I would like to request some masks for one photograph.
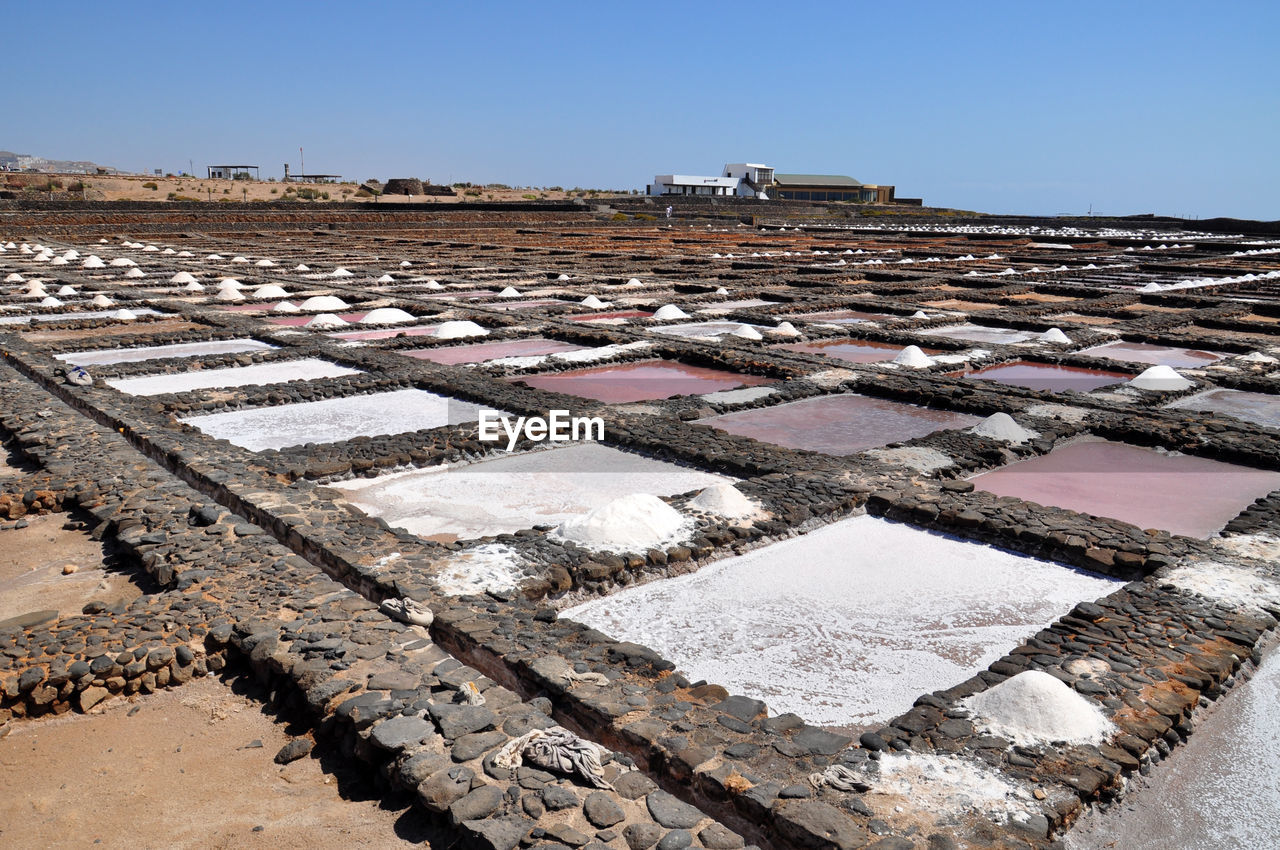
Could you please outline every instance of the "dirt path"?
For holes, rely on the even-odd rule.
[[[114,699],[87,715],[70,714],[44,720],[15,724],[0,742],[0,848],[246,848],[314,850],[418,847],[430,836],[414,810],[387,808],[359,793],[361,785],[350,778],[325,772],[314,754],[282,767],[272,759],[291,736],[253,701],[212,677],[132,700]]]

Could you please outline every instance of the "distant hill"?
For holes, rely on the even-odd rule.
[[[39,172],[56,173],[77,173],[96,174],[98,168],[104,168],[91,161],[75,161],[53,160],[42,157],[0,150],[0,169],[12,171],[34,170]],[[107,172],[113,174],[120,173],[117,168],[104,167]]]

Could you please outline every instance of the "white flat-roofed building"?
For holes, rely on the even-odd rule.
[[[724,165],[723,176],[739,178],[740,182],[736,194],[746,197],[754,197],[764,200],[768,199],[768,191],[774,182],[774,168],[758,163],[733,163]]]
[[[646,187],[646,195],[689,196],[730,196],[738,194],[740,179],[724,176],[703,176],[671,174],[655,176],[653,184]]]

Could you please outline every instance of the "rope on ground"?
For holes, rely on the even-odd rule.
[[[577,774],[593,787],[612,790],[612,786],[605,780],[601,759],[605,753],[604,749],[559,726],[554,726],[541,730],[534,730],[509,742],[494,757],[494,764],[499,767],[512,770],[518,769],[525,760],[534,766],[567,774]]]
[[[602,686],[606,686],[610,684],[610,680],[603,674],[595,672],[590,672],[580,673],[570,669],[561,676],[569,687],[582,683]]]
[[[863,780],[862,774],[844,765],[837,764],[829,766],[824,772],[809,774],[809,783],[816,789],[827,787],[846,792],[869,790],[870,786]]]

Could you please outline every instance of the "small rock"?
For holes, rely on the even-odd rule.
[[[314,745],[311,740],[304,738],[299,738],[291,741],[279,750],[274,758],[274,762],[282,765],[290,763],[306,756],[312,751]]]

